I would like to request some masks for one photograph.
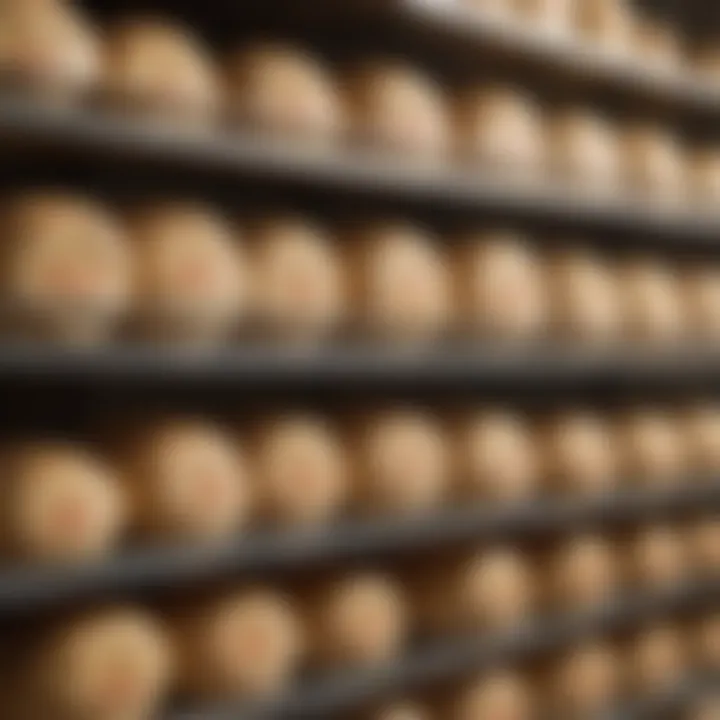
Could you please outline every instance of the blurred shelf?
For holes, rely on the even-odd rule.
[[[446,509],[426,518],[348,521],[344,524],[305,532],[268,531],[244,536],[221,546],[177,547],[130,551],[97,564],[77,566],[32,567],[0,570],[0,620],[28,615],[62,605],[119,594],[151,593],[225,577],[238,579],[325,566],[340,562],[361,561],[471,542],[494,541],[549,536],[578,529],[588,531],[665,518],[675,518],[689,512],[705,513],[713,509],[720,511],[720,484],[666,490],[632,490],[597,499],[541,499],[515,506],[494,505],[477,508]]]
[[[0,96],[0,142],[10,150],[32,148],[56,152],[55,159],[80,155],[115,163],[135,163],[174,170],[181,168],[197,170],[199,185],[204,172],[218,173],[327,192],[357,194],[383,200],[394,199],[425,207],[452,208],[456,210],[493,210],[532,219],[642,235],[651,243],[670,242],[681,248],[693,243],[708,248],[720,247],[720,213],[716,208],[678,207],[631,198],[625,193],[608,198],[573,187],[509,179],[496,172],[473,171],[416,162],[406,157],[393,158],[381,153],[374,155],[243,133],[162,129],[154,124],[77,108],[50,106],[7,94]]]
[[[660,593],[631,597],[609,604],[600,611],[565,616],[533,624],[510,635],[465,638],[441,644],[380,668],[341,674],[264,703],[253,706],[236,705],[216,708],[201,708],[173,714],[167,720],[298,720],[308,718],[344,717],[346,712],[383,699],[453,680],[500,664],[520,662],[554,652],[600,634],[616,632],[667,616],[720,601],[720,581]]]

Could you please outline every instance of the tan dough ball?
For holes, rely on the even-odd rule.
[[[140,532],[156,538],[206,540],[225,538],[235,533],[248,519],[251,502],[249,474],[243,454],[231,437],[214,424],[190,418],[176,418],[142,427],[126,445],[123,460],[126,481],[134,499],[135,521]]]
[[[663,411],[655,411],[651,409],[637,409],[626,413],[615,428],[615,439],[622,474],[628,481],[643,485],[660,487],[677,485],[683,482],[688,470],[688,461],[681,431],[672,415]]]
[[[620,297],[611,266],[595,253],[585,250],[567,250],[552,257],[548,265],[548,290],[550,298],[550,313],[552,327],[561,338],[595,345],[608,343],[617,340],[622,330],[620,308]]]
[[[191,695],[218,699],[219,696],[263,696],[279,692],[291,682],[305,651],[304,632],[296,609],[289,598],[275,591],[263,588],[253,588],[223,597],[193,609],[177,619],[174,628],[181,670],[180,691]]]
[[[680,584],[688,573],[688,553],[681,534],[673,528],[662,526],[656,526],[639,531],[632,543],[630,557],[634,579],[640,586],[652,589],[661,589],[670,588]]]
[[[101,62],[99,42],[96,31],[80,13],[67,2],[31,2],[27,0],[15,2],[3,2],[0,6],[0,79],[10,83],[32,88],[54,99],[62,100],[87,92],[98,81],[101,71]]]
[[[611,492],[618,484],[618,471],[615,442],[608,424],[600,417],[590,411],[575,411],[560,415],[550,422],[543,436],[543,448],[545,456],[546,475],[562,493],[582,495],[596,495]]]
[[[694,152],[688,160],[688,166],[689,184],[691,192],[691,197],[694,201],[707,204],[713,208],[720,199],[720,152],[713,148],[707,148]]]
[[[616,699],[619,694],[622,680],[619,658],[613,648],[604,644],[592,644],[580,647],[568,653],[558,664],[551,676],[550,683],[552,704],[561,716],[586,718],[609,707]]]
[[[459,248],[456,259],[456,283],[458,295],[458,305],[461,321],[468,329],[484,335],[505,340],[527,340],[537,338],[545,327],[547,316],[546,289],[540,261],[531,247],[522,235],[507,230],[473,235]]]
[[[384,708],[379,711],[368,716],[366,720],[433,720],[433,717],[425,707],[411,703],[403,703],[401,704],[391,705]]]
[[[551,596],[554,604],[569,608],[588,608],[599,607],[609,601],[618,591],[621,581],[622,570],[615,554],[615,548],[606,540],[600,537],[580,535],[568,540],[552,557],[550,569]]]
[[[232,228],[220,215],[202,205],[184,205],[177,203],[158,207],[138,216],[132,227],[136,265],[136,309],[137,321],[143,332],[156,338],[203,344],[218,342],[228,337],[247,309],[249,280],[246,263]]]
[[[577,0],[573,4],[575,27],[582,39],[590,42],[602,50],[620,54],[628,54],[633,44],[635,32],[633,12],[626,0]]]
[[[378,150],[385,150],[425,158],[436,158],[444,155],[449,148],[451,131],[447,104],[442,89],[435,80],[412,67],[399,62],[388,61],[367,65],[345,79],[345,97],[354,137],[360,143],[372,145]]]
[[[126,525],[126,502],[117,473],[100,458],[82,448],[62,443],[33,443],[11,451],[6,468],[4,506],[6,543],[11,554],[38,561],[75,561],[95,559],[105,555],[115,548]]]
[[[647,258],[639,258],[621,262],[617,268],[617,278],[625,335],[629,341],[654,344],[679,343],[686,328],[681,288],[678,277],[672,268],[659,261]]]
[[[229,59],[227,77],[227,102],[231,117],[238,122],[257,129],[325,141],[333,139],[342,132],[344,121],[338,91],[329,72],[318,59],[302,49],[290,46],[265,44],[249,46],[238,51]]]
[[[357,666],[381,664],[389,661],[401,652],[408,630],[408,610],[402,590],[395,581],[382,575],[368,574],[358,574],[339,580],[329,582],[308,596],[306,617],[311,650],[311,661],[318,666]]]
[[[567,34],[571,31],[573,15],[572,11],[575,0],[509,0],[517,17],[522,21],[542,30],[554,33]]]
[[[213,120],[217,116],[220,103],[220,85],[210,52],[188,28],[167,19],[134,18],[123,21],[111,28],[106,40],[103,90],[109,100],[120,107],[161,116],[166,121],[188,120],[206,122]]]
[[[456,150],[461,160],[479,162],[496,168],[519,173],[524,177],[538,173],[545,159],[544,154],[543,121],[539,109],[532,98],[510,87],[500,86],[491,86],[462,93],[456,104]]]
[[[346,452],[334,430],[325,420],[313,416],[286,415],[264,424],[256,435],[254,444],[255,460],[254,492],[258,508],[262,515],[281,525],[305,526],[326,522],[335,517],[343,508],[348,492],[348,460]]]
[[[115,609],[88,615],[59,626],[40,645],[34,654],[27,677],[31,705],[37,703],[40,710],[39,717],[67,720],[123,720],[155,717],[165,699],[173,677],[174,659],[169,641],[163,630],[152,617],[139,610],[129,609]]]
[[[702,666],[715,671],[720,670],[720,614],[715,614],[701,620],[698,625],[695,635],[697,654],[697,659]]]
[[[683,635],[675,626],[659,626],[639,636],[633,643],[630,649],[628,669],[633,686],[644,693],[656,693],[671,690],[677,686],[679,680],[685,677],[687,648],[684,643]]]
[[[416,341],[433,339],[446,328],[451,316],[451,281],[448,264],[439,248],[435,246],[433,238],[421,228],[398,223],[369,227],[354,240],[348,265],[353,280],[356,321],[361,328],[388,340]]]
[[[690,531],[689,540],[689,549],[695,568],[702,574],[717,577],[720,572],[720,517],[715,516],[700,520]]]
[[[495,19],[513,19],[516,10],[515,5],[518,0],[450,0],[449,3],[444,0],[440,0],[434,4],[441,6],[448,4],[452,6],[457,4],[482,13],[482,17],[491,17]]]
[[[720,340],[720,269],[710,265],[692,267],[684,273],[682,278],[683,304],[683,312],[686,318],[686,325],[688,333],[697,341],[709,344],[718,344]]]
[[[131,258],[124,231],[106,209],[88,200],[73,196],[48,193],[23,195],[8,207],[3,263],[0,267],[3,273],[3,290],[9,313],[21,332],[76,344],[96,343],[106,340],[129,308],[131,289]]]
[[[612,191],[617,190],[620,180],[620,168],[621,158],[618,132],[611,122],[600,115],[581,108],[570,108],[555,114],[550,118],[547,128],[547,138],[551,167],[559,178],[571,184],[578,183],[593,190]]]
[[[709,480],[714,480],[720,473],[720,406],[712,404],[699,404],[690,408],[680,416],[679,420],[690,472],[697,473]]]
[[[665,203],[674,203],[685,200],[689,182],[683,149],[678,138],[661,126],[645,125],[630,125],[621,133],[621,150],[623,161],[623,176],[628,189]]]
[[[525,555],[509,548],[500,548],[482,552],[468,557],[442,559],[433,566],[431,573],[422,565],[408,583],[421,627],[432,635],[450,631],[475,630],[485,628],[508,630],[526,621],[532,614],[536,600],[533,576]]]
[[[441,716],[447,720],[523,720],[532,720],[536,715],[536,702],[529,685],[519,676],[510,672],[498,672],[484,678],[466,688],[450,705],[447,712]]]
[[[638,22],[635,30],[634,49],[640,62],[656,70],[667,72],[680,72],[683,68],[683,53],[682,40],[675,28],[671,23],[656,19],[647,18]]]
[[[458,429],[456,450],[458,461],[457,474],[461,496],[471,498],[479,497],[502,502],[527,500],[535,496],[540,489],[541,472],[536,444],[526,421],[520,416],[509,411],[497,410],[480,411],[469,417]]]
[[[260,319],[270,330],[292,339],[313,339],[328,333],[344,320],[346,309],[346,292],[344,270],[337,250],[322,230],[302,221],[287,218],[268,221],[257,226],[252,234],[254,286],[257,311]]]
[[[442,504],[449,490],[450,457],[448,444],[443,429],[433,416],[407,409],[389,410],[367,418],[353,438],[350,447],[354,449],[355,476],[354,499],[358,509],[374,515],[403,516],[429,513]]]

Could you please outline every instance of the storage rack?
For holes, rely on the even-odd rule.
[[[596,199],[558,187],[522,187],[493,178],[433,167],[407,167],[347,152],[300,148],[245,135],[177,135],[86,110],[41,107],[24,97],[0,97],[0,144],[123,165],[158,166],[232,180],[250,180],[288,188],[377,200],[388,198],[414,207],[426,205],[446,213],[493,213],[574,228],[580,226],[634,237],[633,242],[714,253],[720,234],[720,212],[713,210],[674,211],[636,200]],[[710,350],[658,354],[615,350],[587,353],[559,348],[522,349],[464,348],[409,357],[371,348],[332,349],[298,357],[267,347],[227,351],[212,357],[180,356],[160,351],[123,348],[87,354],[8,346],[0,352],[0,386],[9,388],[19,380],[63,385],[128,386],[139,381],[171,387],[186,384],[231,387],[331,387],[409,384],[439,388],[549,385],[561,392],[578,386],[627,387],[654,379],[658,385],[703,382],[715,389],[720,385],[720,358]],[[274,534],[255,535],[230,546],[212,550],[168,549],[135,552],[102,565],[54,571],[13,569],[0,572],[0,618],[5,621],[116,592],[150,592],[229,574],[238,577],[264,572],[281,573],[298,567],[495,537],[524,537],[595,525],[607,527],[720,505],[718,486],[662,494],[637,492],[586,502],[544,501],[501,511],[447,511],[443,516],[400,524],[346,524],[303,537]],[[280,720],[304,717],[331,717],[394,690],[407,690],[505,661],[541,655],[597,633],[619,629],[675,611],[720,606],[720,585],[708,583],[661,595],[628,597],[599,612],[532,626],[512,636],[453,642],[425,649],[387,668],[325,679],[265,705],[191,709],[168,713],[168,720]],[[410,40],[421,49],[452,47],[469,58],[481,47],[527,64],[538,63],[588,88],[651,101],[694,123],[720,119],[720,88],[637,68],[570,43],[559,43],[476,14],[412,0],[318,2],[311,20],[359,19],[384,27],[396,43]],[[213,20],[291,10],[291,3],[269,0],[260,11],[252,1],[218,0],[198,3],[159,1],[142,4],[211,16]],[[657,717],[658,705],[619,710],[616,718]],[[691,682],[679,694],[661,700],[671,708],[698,690]],[[125,2],[90,0],[86,4],[106,11]],[[702,3],[679,3],[687,10],[701,11]]]

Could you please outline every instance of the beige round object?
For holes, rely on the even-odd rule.
[[[650,694],[676,688],[679,680],[685,677],[687,653],[683,635],[676,627],[667,625],[657,627],[644,633],[635,640],[630,648],[628,669],[632,683],[639,691]]]
[[[576,0],[573,4],[574,18],[574,25],[581,38],[590,42],[602,50],[624,55],[630,53],[635,37],[634,15],[629,3],[624,0]]]
[[[131,256],[123,229],[105,208],[81,198],[57,194],[29,194],[17,199],[9,206],[5,231],[3,261],[0,265],[7,313],[20,332],[76,344],[97,343],[106,339],[129,308],[131,291]]]
[[[129,443],[123,456],[125,478],[133,497],[135,521],[140,532],[157,538],[204,540],[225,538],[235,533],[248,520],[251,502],[248,472],[243,454],[229,435],[211,423],[193,419],[177,418],[141,428]]]
[[[689,540],[689,550],[695,567],[699,573],[713,577],[717,577],[720,572],[720,517],[716,516],[701,519],[690,529]]]
[[[715,671],[720,670],[720,614],[715,614],[702,619],[698,624],[694,635],[697,654],[697,659],[702,666]]]
[[[367,65],[344,80],[346,104],[355,140],[363,144],[369,144],[378,149],[407,154],[412,157],[433,158],[443,157],[449,149],[451,132],[447,101],[440,86],[434,79],[403,63],[390,61]]]
[[[9,83],[34,89],[54,99],[62,100],[87,92],[98,82],[101,72],[101,55],[99,39],[95,30],[88,22],[70,3],[58,2],[31,2],[24,0],[0,3],[0,79]]]
[[[140,610],[128,609],[114,609],[89,615],[59,626],[35,651],[26,676],[30,706],[37,704],[40,717],[68,720],[120,720],[154,717],[168,694],[173,676],[174,659],[168,638],[155,620]]]
[[[219,599],[192,610],[177,620],[174,628],[180,662],[180,691],[187,694],[216,699],[220,696],[242,696],[271,695],[280,691],[290,683],[304,654],[305,639],[299,616],[289,599],[273,590],[257,588],[243,591]]]
[[[522,174],[523,178],[539,172],[545,160],[544,153],[543,120],[539,108],[530,97],[510,87],[500,86],[490,86],[463,93],[456,103],[455,121],[456,125],[456,151],[461,160],[468,163],[473,161],[485,164],[491,167]]]
[[[678,276],[671,267],[658,260],[647,258],[638,258],[621,262],[617,267],[617,280],[625,335],[628,341],[635,343],[667,344],[680,342],[685,331],[685,320],[681,288]]]
[[[611,266],[603,258],[588,250],[565,250],[551,258],[547,270],[549,278],[547,283],[550,302],[550,322],[553,329],[561,338],[594,345],[605,344],[618,340],[622,330],[622,320],[620,310],[620,296]]]
[[[483,17],[490,17],[503,20],[514,19],[514,15],[516,8],[516,4],[517,0],[436,0],[435,4],[440,6],[448,4],[452,6],[457,4],[481,12]],[[433,0],[429,0],[432,4]]]
[[[629,482],[650,486],[674,486],[684,482],[688,469],[688,460],[681,430],[673,416],[663,411],[655,411],[651,409],[637,409],[626,413],[615,428],[615,441],[618,452],[620,470],[623,476]]]
[[[471,499],[480,497],[495,501],[508,502],[527,500],[535,496],[540,489],[541,475],[536,445],[527,423],[523,418],[509,411],[489,410],[472,415],[458,428],[456,448],[458,488],[461,496]]]
[[[720,344],[720,269],[710,265],[699,265],[686,270],[682,278],[683,304],[683,312],[686,318],[686,326],[688,334],[695,340],[707,344]]]
[[[421,228],[396,223],[370,227],[353,239],[348,264],[353,285],[354,319],[360,329],[393,341],[417,341],[435,339],[448,325],[451,315],[451,286],[450,269],[440,248],[436,246],[433,238]]]
[[[683,69],[684,57],[682,40],[676,29],[671,23],[652,18],[645,18],[636,24],[633,48],[638,60],[642,63],[658,71],[676,73]]]
[[[216,343],[227,338],[248,308],[249,280],[246,263],[232,228],[223,218],[210,209],[199,205],[171,204],[151,210],[137,218],[132,229],[136,264],[136,320],[144,333],[154,338],[177,340],[194,343]]]
[[[720,473],[720,406],[707,403],[692,406],[679,417],[681,431],[690,472],[697,473],[709,481],[714,481]]]
[[[280,525],[305,526],[327,522],[335,517],[343,508],[348,492],[348,460],[343,447],[333,428],[323,419],[310,416],[286,415],[265,423],[256,435],[254,445],[254,494],[260,515]]]
[[[612,647],[602,644],[593,644],[580,647],[566,655],[558,664],[550,678],[551,700],[553,707],[559,712],[557,716],[570,717],[590,717],[599,711],[607,709],[619,695],[622,679],[619,658]]]
[[[286,218],[267,221],[256,226],[252,234],[252,262],[256,308],[260,319],[270,331],[295,340],[315,339],[328,333],[344,319],[346,310],[346,291],[343,270],[337,250],[322,230],[300,220]]]
[[[3,529],[8,550],[11,554],[38,561],[75,561],[96,559],[107,554],[116,547],[125,528],[127,512],[126,503],[117,474],[100,458],[81,448],[69,444],[53,443],[33,443],[18,449],[7,457],[3,504],[5,517]]]
[[[601,537],[581,535],[568,540],[552,557],[550,569],[550,592],[553,603],[557,606],[570,609],[599,607],[610,600],[617,592],[621,583],[622,570],[613,545]]]
[[[596,113],[580,108],[571,108],[554,114],[547,125],[547,138],[551,168],[558,177],[572,186],[577,183],[594,191],[617,191],[621,177],[621,157],[618,131],[609,120]]]
[[[409,585],[419,623],[423,629],[433,634],[459,630],[476,630],[480,628],[487,628],[508,630],[526,621],[531,615],[535,606],[535,592],[534,579],[526,557],[511,548],[500,548],[482,552],[472,556],[458,559],[442,559],[432,566],[432,572],[421,566],[415,576],[409,579]]]
[[[473,235],[459,248],[456,257],[456,283],[458,295],[457,304],[461,322],[470,330],[483,335],[501,339],[518,341],[536,339],[545,328],[547,317],[546,289],[540,260],[522,235],[506,230]]]
[[[456,699],[450,703],[447,713],[443,713],[442,717],[448,720],[532,720],[536,715],[536,702],[529,685],[522,677],[510,672],[498,672],[481,679],[464,689]]]
[[[387,662],[399,654],[405,641],[408,629],[408,610],[401,589],[392,579],[381,575],[360,574],[329,583],[308,597],[307,610],[308,633],[311,644],[311,661],[320,666],[356,666],[380,664]]]
[[[123,21],[110,29],[105,42],[105,64],[102,90],[109,101],[120,108],[161,116],[164,121],[182,121],[209,122],[217,117],[220,105],[220,83],[210,52],[188,28],[167,19],[135,18]]]
[[[660,126],[638,124],[627,127],[621,134],[621,156],[623,160],[623,176],[628,189],[664,203],[676,203],[686,199],[690,179],[686,170],[685,154],[679,139],[668,130]]]
[[[370,714],[366,720],[434,720],[428,709],[422,706],[411,703],[401,703],[382,708],[379,712]]]
[[[349,445],[355,452],[354,460],[355,464],[354,500],[359,509],[372,514],[402,516],[428,513],[442,504],[449,490],[450,456],[444,432],[434,417],[410,410],[397,409],[369,417]]]
[[[588,411],[577,411],[558,416],[549,423],[542,437],[545,462],[545,475],[561,492],[580,495],[596,495],[610,492],[617,486],[619,471],[617,463],[615,441],[608,425],[602,418]]]
[[[236,122],[266,131],[325,141],[335,139],[343,130],[344,120],[338,91],[331,75],[318,59],[302,49],[290,46],[265,44],[247,47],[235,53],[228,64],[226,101],[230,115]]]
[[[720,153],[716,148],[708,147],[694,152],[688,160],[688,166],[689,182],[692,200],[714,207],[720,199]]]
[[[638,585],[652,589],[660,589],[671,588],[680,584],[688,576],[688,552],[682,536],[676,529],[663,526],[654,526],[640,531],[632,541],[630,556],[633,578]]]
[[[532,25],[533,29],[560,34],[568,34],[572,31],[573,11],[574,0],[509,0],[517,17],[522,21]]]

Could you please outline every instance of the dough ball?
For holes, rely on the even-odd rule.
[[[633,258],[620,263],[617,268],[617,278],[625,335],[629,341],[654,344],[679,343],[685,330],[685,320],[681,288],[678,276],[672,268],[660,261],[647,258]]]
[[[161,116],[164,121],[176,122],[182,120],[209,122],[215,119],[220,109],[220,83],[210,52],[188,28],[167,19],[143,18],[131,18],[119,23],[111,28],[105,43],[105,63],[103,89],[109,101],[123,108]]]
[[[345,98],[354,138],[362,144],[369,144],[377,149],[406,154],[415,157],[436,158],[445,154],[449,148],[451,131],[447,103],[442,90],[435,80],[412,67],[399,62],[388,61],[369,64],[345,79]]]
[[[547,304],[545,280],[540,261],[523,235],[508,231],[496,231],[472,236],[459,248],[456,258],[456,283],[458,294],[458,306],[461,318],[467,328],[483,335],[505,340],[519,341],[537,338],[545,327],[547,319]]]
[[[105,208],[83,198],[53,193],[25,195],[15,200],[8,208],[4,253],[3,274],[5,299],[21,332],[74,344],[94,344],[106,339],[129,308],[132,276],[131,257],[123,228]]]
[[[360,666],[386,663],[399,654],[405,641],[408,628],[408,612],[401,588],[391,578],[373,574],[358,574],[336,581],[330,582],[318,589],[308,598],[307,609],[308,632],[311,643],[311,658],[315,664],[322,666]]]
[[[323,419],[311,416],[285,415],[263,425],[255,437],[255,495],[261,514],[281,525],[309,525],[326,522],[335,517],[343,507],[348,493],[349,467],[345,449],[332,427]]]
[[[101,72],[101,58],[99,38],[96,31],[89,23],[69,2],[31,2],[27,0],[0,3],[0,79],[10,83],[32,88],[50,97],[62,100],[85,93],[98,82]]]
[[[228,64],[227,81],[227,101],[231,117],[238,122],[265,131],[321,140],[332,140],[343,131],[344,119],[338,91],[330,73],[319,60],[301,48],[283,45],[261,44],[242,48],[232,56]]]
[[[346,292],[344,272],[337,250],[322,230],[302,221],[287,218],[267,221],[257,226],[252,234],[252,264],[256,304],[260,319],[270,330],[294,339],[316,338],[331,332],[346,316]]]
[[[621,151],[618,132],[610,120],[600,115],[581,108],[569,108],[556,113],[551,117],[547,127],[547,138],[551,168],[560,179],[572,185],[579,183],[594,190],[615,191],[620,183]]]
[[[698,44],[690,60],[692,64],[693,69],[700,80],[710,83],[715,83],[720,82],[720,47],[716,37],[709,42]]]
[[[474,160],[502,170],[523,173],[522,177],[539,172],[545,160],[544,153],[543,122],[540,110],[532,98],[520,91],[507,86],[489,86],[463,93],[456,104],[456,139],[458,156],[465,161]]]
[[[688,549],[695,568],[701,574],[716,577],[720,571],[720,517],[716,516],[701,519],[690,531]]]
[[[680,428],[672,415],[664,411],[639,408],[632,411],[627,412],[616,426],[615,436],[618,450],[622,475],[630,481],[649,486],[675,486],[683,481],[687,473],[687,457]]]
[[[75,561],[95,559],[104,556],[116,547],[126,524],[126,502],[117,473],[101,459],[85,449],[68,444],[39,442],[20,447],[10,453],[6,468],[4,507],[6,515],[6,541],[12,554],[38,561]]]
[[[688,716],[688,720],[716,720],[720,715],[720,700],[715,692],[713,696],[701,699],[694,704],[690,711],[690,715]]]
[[[617,486],[619,473],[617,465],[615,442],[610,429],[604,420],[591,412],[584,411],[566,413],[555,418],[549,423],[543,436],[543,448],[545,456],[546,475],[563,493],[583,495],[597,495],[611,492]]]
[[[604,51],[620,54],[628,54],[632,47],[635,37],[635,20],[633,12],[627,0],[583,0],[573,3],[575,28],[582,39],[588,41]]]
[[[42,709],[40,717],[51,717],[72,720],[118,720],[126,718],[144,718],[156,715],[170,688],[173,675],[174,660],[170,643],[163,630],[153,618],[136,609],[113,609],[90,614],[59,626],[42,642],[34,654],[27,679],[32,696],[29,703],[37,702]]]
[[[180,690],[187,694],[216,699],[220,696],[268,696],[281,691],[291,682],[304,653],[305,638],[297,610],[289,599],[275,591],[263,588],[253,588],[225,596],[193,609],[177,619],[174,628],[181,668]]]
[[[682,275],[683,310],[686,320],[686,326],[688,333],[697,341],[709,344],[718,344],[720,340],[720,269],[710,265],[700,265],[687,269]]]
[[[657,70],[674,73],[682,70],[684,62],[682,40],[672,23],[657,19],[647,18],[638,22],[635,29],[635,37],[634,42],[635,50],[641,62]]]
[[[537,707],[530,686],[523,678],[511,672],[500,671],[488,676],[467,687],[450,705],[449,712],[442,715],[449,720],[476,720],[480,718],[491,718],[499,720],[533,720]]]
[[[238,531],[249,518],[251,499],[249,474],[245,457],[231,437],[214,424],[190,418],[176,418],[145,426],[128,442],[123,459],[127,483],[134,499],[136,524],[142,533],[158,538],[206,540],[228,537]]]
[[[720,614],[714,614],[700,620],[695,634],[697,654],[697,659],[702,666],[717,671],[720,667]]]
[[[442,504],[449,491],[450,460],[448,443],[443,429],[433,416],[407,409],[397,409],[382,412],[368,417],[348,444],[355,452],[354,460],[355,474],[354,484],[355,502],[360,510],[374,515],[405,516],[429,513]]]
[[[550,571],[550,594],[555,605],[567,608],[596,608],[608,602],[615,596],[621,583],[621,568],[613,545],[601,537],[581,535],[568,540],[556,551],[551,560]]]
[[[690,472],[697,473],[709,479],[717,477],[720,472],[720,406],[708,403],[702,403],[689,408],[680,416],[679,423]]]
[[[447,327],[451,316],[451,280],[448,265],[442,252],[435,244],[434,239],[421,228],[396,223],[370,227],[354,239],[348,266],[353,281],[356,320],[361,327],[386,339],[412,341],[434,338]]]
[[[706,148],[695,152],[689,159],[688,164],[689,183],[692,199],[697,202],[705,203],[712,207],[720,200],[720,152],[712,148]]]
[[[662,526],[654,526],[638,532],[632,543],[630,555],[635,580],[641,586],[653,589],[662,589],[675,587],[681,583],[688,573],[688,553],[682,537],[678,531],[673,528]]]
[[[681,632],[674,626],[664,625],[645,632],[633,642],[629,656],[629,671],[633,685],[641,692],[651,694],[666,691],[677,686],[678,679],[685,677],[686,665],[686,649]]]
[[[389,705],[376,713],[368,716],[367,720],[432,720],[432,716],[427,709],[419,705],[413,703]]]
[[[540,491],[541,477],[538,454],[535,440],[527,423],[521,416],[502,410],[479,411],[467,419],[458,430],[456,450],[459,459],[457,473],[461,495],[470,498],[478,497],[503,502],[529,500]]]
[[[569,34],[572,28],[573,15],[572,11],[575,0],[509,0],[514,9],[515,13],[520,20],[544,31],[561,34]]]

